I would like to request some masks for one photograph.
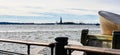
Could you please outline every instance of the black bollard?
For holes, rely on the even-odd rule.
[[[113,32],[113,36],[112,47],[114,49],[120,49],[120,31],[115,31]]]
[[[83,29],[81,33],[81,42],[83,45],[87,45],[87,43],[88,37],[87,37],[89,30],[87,29]]]
[[[55,55],[67,55],[67,50],[63,47],[68,44],[68,38],[66,37],[58,37],[56,38],[55,39],[56,43],[55,44]]]

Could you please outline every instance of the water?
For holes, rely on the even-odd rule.
[[[81,30],[84,29],[88,29],[91,31],[88,33],[93,34],[99,34],[100,32],[100,27],[95,25],[0,25],[0,38],[7,39],[9,38],[10,39],[24,40],[31,41],[41,41],[39,40],[44,41],[50,41],[52,42],[55,37],[63,36],[67,37],[72,40],[75,40],[80,41]]]
[[[99,26],[93,25],[0,25],[0,32],[26,32],[39,31],[65,31],[65,30],[69,31],[73,31],[85,29],[94,30],[100,30]]]
[[[79,43],[81,35],[81,30],[84,29],[88,29],[90,30],[89,34],[99,34],[100,32],[100,27],[95,25],[0,25],[0,37],[1,39],[5,39],[20,40],[28,41],[43,42],[54,42],[54,39],[57,37],[62,37],[60,36],[64,37],[68,37],[70,41],[71,40],[74,41],[78,41]],[[27,47],[28,46],[19,44],[8,43],[0,42],[0,50],[4,50],[20,53],[25,53],[26,55],[27,49],[26,51]],[[42,47],[40,47],[35,46],[31,47],[32,50],[30,51],[37,49]],[[49,52],[48,50],[47,52]]]

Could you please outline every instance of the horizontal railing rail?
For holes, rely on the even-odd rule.
[[[30,55],[30,46],[32,45],[41,46],[50,47],[51,49],[51,55],[53,55],[53,51],[54,43],[48,42],[50,43],[46,42],[36,42],[24,41],[16,40],[4,39],[0,39],[0,42],[4,42],[11,43],[23,44],[27,45],[27,55]]]
[[[2,50],[0,50],[0,55],[4,55],[2,54],[7,55],[17,55],[15,54],[20,55],[25,55],[27,54],[17,53],[8,51]]]
[[[95,53],[97,55],[120,55],[120,50],[116,49],[104,48],[97,47],[85,46],[73,45],[66,45],[65,48],[69,50],[76,50],[80,51],[91,52],[93,55]]]
[[[4,39],[0,39],[0,42],[4,42],[15,43],[22,44],[31,45],[44,46],[48,46],[48,47],[53,43],[49,42],[51,43],[46,42],[42,43],[44,42],[36,42],[30,41],[32,42],[28,41],[24,41],[16,40]]]

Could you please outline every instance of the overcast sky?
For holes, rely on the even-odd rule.
[[[60,17],[64,18],[63,19],[63,21],[68,22],[83,22],[94,23],[99,22],[99,20],[98,11],[102,10],[111,12],[115,13],[120,14],[120,0],[0,0],[0,22],[32,22],[37,23],[54,22],[58,22]]]

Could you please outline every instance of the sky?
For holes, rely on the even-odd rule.
[[[59,22],[60,17],[62,17],[64,23],[65,22],[74,22],[78,23],[82,22],[89,23],[99,23],[99,18],[98,11],[104,10],[105,11],[114,12],[112,13],[120,14],[120,5],[119,7],[120,3],[119,4],[120,0],[0,0],[0,22],[15,22],[32,23],[52,23]]]

